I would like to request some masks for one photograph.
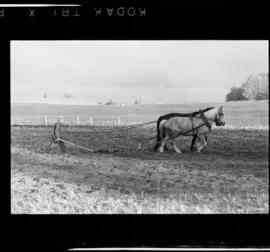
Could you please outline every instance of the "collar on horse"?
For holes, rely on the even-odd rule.
[[[199,110],[199,113],[201,118],[206,126],[208,127],[209,131],[210,131],[212,126],[211,125],[208,121],[204,114],[204,111],[203,110]],[[195,132],[193,131],[195,130],[194,128],[193,121],[194,113],[190,113],[188,114],[191,120],[192,125],[192,129],[193,137]],[[203,126],[202,124],[201,126]]]
[[[200,116],[202,119],[205,125],[208,127],[209,131],[210,131],[212,126],[211,125],[208,121],[204,114],[205,113],[201,110],[199,110]]]

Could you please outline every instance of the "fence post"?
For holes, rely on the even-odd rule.
[[[92,116],[90,116],[90,124],[92,127],[93,123]]]
[[[121,122],[120,121],[120,117],[118,115],[118,126],[120,126]]]
[[[48,119],[46,114],[45,116],[45,124],[47,127],[48,123]]]
[[[80,124],[79,114],[77,117],[77,125],[81,125]]]
[[[40,115],[38,113],[37,118],[37,123],[39,126],[40,122]]]

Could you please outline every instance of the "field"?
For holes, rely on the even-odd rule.
[[[91,106],[69,105],[37,104],[29,104],[17,103],[11,104],[11,124],[14,125],[18,124],[21,125],[38,125],[45,124],[45,116],[47,116],[47,123],[50,125],[54,124],[58,117],[60,115],[64,116],[66,124],[73,125],[77,125],[77,116],[79,116],[79,121],[80,125],[90,125],[92,116],[92,123],[94,126],[100,125],[107,126],[118,125],[118,118],[120,118],[121,125],[132,125],[138,123],[142,123],[155,120],[161,115],[172,112],[190,112],[208,107],[224,105],[226,119],[226,128],[244,127],[257,129],[258,128],[268,129],[269,122],[268,111],[268,101],[264,101],[256,102],[248,101],[246,102],[234,102],[214,104],[165,104],[161,105],[157,104],[141,105],[115,106]]]
[[[33,125],[15,125],[11,127],[11,211],[15,214],[24,213],[29,214],[68,213],[76,214],[127,213],[168,213],[172,214],[209,213],[269,213],[269,185],[268,146],[269,132],[265,124],[249,129],[242,128],[238,126],[224,129],[223,127],[213,129],[209,139],[209,144],[203,152],[199,154],[188,150],[192,138],[178,138],[178,145],[184,153],[180,154],[169,151],[161,154],[153,152],[154,140],[148,139],[155,135],[155,124],[145,127],[119,133],[102,134],[94,132],[113,128],[109,126],[75,126],[67,125],[63,127],[62,138],[74,143],[93,149],[92,153],[67,145],[68,150],[66,154],[61,154],[57,146],[47,150],[53,126]],[[266,118],[268,114],[268,107],[265,102],[250,106],[245,103],[228,105],[226,110],[231,116],[253,118]],[[137,123],[155,120],[144,105],[144,109],[134,106],[126,108],[113,107],[101,109],[115,110],[113,114],[124,116],[124,109]],[[152,108],[152,114],[163,114],[173,109],[167,105],[156,105],[159,109]],[[61,111],[62,115],[78,113],[71,107],[67,112]],[[18,115],[13,108],[12,117]],[[54,116],[60,113],[54,111]],[[41,110],[35,112],[42,114]],[[107,115],[103,110],[102,115]],[[120,126],[121,130],[126,126]],[[30,112],[25,110],[26,114]]]

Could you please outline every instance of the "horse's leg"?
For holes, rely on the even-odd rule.
[[[162,133],[162,138],[163,140],[166,136],[166,127],[165,129],[164,125],[163,123],[162,131],[161,135]],[[164,149],[166,151],[168,151],[169,150],[167,144],[170,142],[166,141],[165,140]]]
[[[205,137],[206,143],[209,135],[205,135]]]
[[[166,145],[166,143],[169,139],[170,138],[166,131],[166,129],[164,129],[163,133],[165,133],[165,137],[164,134],[162,140],[160,147],[159,152],[162,152],[160,153],[164,152],[164,148]]]
[[[201,151],[207,144],[206,140],[204,135],[200,135],[198,136],[197,147],[197,152],[201,152]],[[200,141],[201,143],[199,146]]]
[[[165,140],[167,134],[165,126],[164,127],[165,122],[161,122],[163,123],[160,123],[160,141],[163,141],[159,144],[160,148],[159,151],[162,152],[165,150],[167,151],[168,149],[166,144],[167,142],[167,140]]]
[[[164,148],[167,140],[167,138],[164,138],[163,141],[160,146],[159,151],[160,153],[164,152]]]
[[[190,150],[192,151],[196,140],[197,140],[197,135],[194,135],[192,139],[192,142]]]
[[[164,121],[162,120],[158,125],[157,130],[158,134],[157,132],[157,141],[154,147],[154,151],[156,151],[159,147],[160,149],[161,143],[162,139],[163,141],[164,135]]]
[[[210,135],[204,135],[206,143],[203,148],[202,150],[205,148],[208,143],[208,141],[207,143],[208,137]]]
[[[182,153],[180,149],[177,147],[176,143],[175,139],[176,140],[174,137],[172,141],[173,149],[176,151],[174,152],[181,153]]]
[[[169,151],[168,145],[169,146],[173,147],[173,139],[168,140],[170,141],[166,141],[164,148],[165,151]]]

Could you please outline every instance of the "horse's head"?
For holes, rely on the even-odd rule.
[[[218,108],[217,111],[215,118],[216,127],[217,126],[223,126],[225,125],[224,114],[224,110],[222,106]]]

